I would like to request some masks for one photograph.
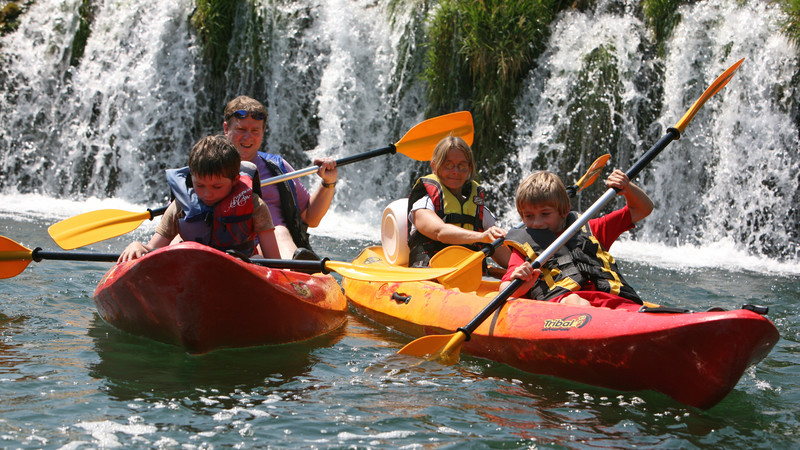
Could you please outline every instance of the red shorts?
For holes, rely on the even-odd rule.
[[[562,295],[550,300],[552,302],[558,302],[566,296],[574,293],[590,302],[591,305],[595,307],[605,307],[613,309],[618,309],[632,311],[637,311],[643,306],[631,300],[623,298],[613,294],[599,291],[579,291]]]

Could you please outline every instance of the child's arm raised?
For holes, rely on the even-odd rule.
[[[619,169],[615,169],[609,176],[606,182],[607,187],[619,189],[618,194],[622,195],[625,197],[631,216],[632,223],[636,223],[646,217],[652,212],[654,205],[652,201],[649,197],[641,188],[630,182],[626,174]]]

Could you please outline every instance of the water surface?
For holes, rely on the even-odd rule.
[[[744,303],[766,304],[782,338],[765,360],[747,371],[731,394],[709,411],[695,410],[654,392],[620,392],[593,387],[551,377],[528,374],[502,364],[463,355],[460,364],[448,367],[396,355],[397,350],[411,339],[351,314],[345,326],[329,335],[301,344],[213,352],[203,356],[191,356],[175,347],[122,333],[104,323],[96,313],[91,294],[110,263],[47,260],[30,264],[22,274],[0,282],[0,437],[4,446],[20,448],[173,447],[206,448],[214,447],[397,448],[515,448],[658,447],[793,448],[799,444],[800,426],[796,405],[800,403],[800,305],[800,277],[791,274],[773,275],[741,269],[661,267],[634,260],[622,262],[642,295],[672,305],[701,310],[713,305],[732,309]],[[0,233],[30,248],[58,249],[46,234],[47,219],[3,212],[0,216]],[[350,260],[370,240],[314,236],[314,243],[333,259]],[[89,251],[118,252],[132,238],[145,239],[152,229],[145,226],[139,232],[89,247]]]

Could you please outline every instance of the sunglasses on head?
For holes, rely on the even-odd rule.
[[[251,112],[244,110],[237,110],[230,114],[228,118],[233,117],[240,119],[244,119],[251,116],[254,120],[266,120],[266,114],[262,112]]]

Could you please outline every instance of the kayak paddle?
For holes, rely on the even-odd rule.
[[[569,197],[573,197],[584,189],[593,184],[600,174],[610,158],[610,154],[604,154],[597,158],[591,165],[583,176],[571,186],[567,186],[566,189]]]
[[[485,258],[490,256],[503,242],[504,238],[498,238],[489,247],[485,247],[479,251],[473,251],[463,246],[455,245],[444,248],[432,257],[429,266],[437,268],[456,267],[454,271],[437,279],[438,282],[448,289],[458,288],[463,292],[475,291],[480,285],[483,271],[482,263]],[[609,153],[597,158],[591,165],[585,174],[574,185],[567,187],[568,195],[573,196],[593,183],[602,171],[610,157]]]
[[[48,232],[54,241],[63,249],[69,250],[88,245],[128,233],[139,227],[144,220],[151,220],[155,217],[163,214],[168,207],[163,207],[153,210],[149,209],[142,213],[137,213],[114,209],[107,209],[88,212],[63,220],[52,225],[48,228]]]
[[[286,269],[311,273],[327,273],[334,271],[342,275],[356,280],[381,282],[396,281],[418,281],[434,279],[451,272],[455,268],[415,268],[391,267],[381,268],[329,260],[326,258],[320,261],[294,260],[251,258],[247,262],[278,269]],[[19,274],[33,261],[39,262],[44,259],[103,262],[116,262],[120,255],[112,253],[42,251],[41,247],[31,250],[4,236],[0,236],[0,279],[11,278]]]
[[[48,232],[53,240],[64,250],[71,250],[125,234],[134,230],[145,220],[164,214],[166,207],[150,210],[142,213],[129,212],[116,209],[108,209],[84,213],[61,221],[49,227]],[[337,160],[337,167],[384,154],[399,152],[413,159],[423,161],[430,159],[436,143],[443,138],[451,134],[461,137],[471,145],[473,138],[473,123],[471,113],[464,111],[440,116],[426,120],[414,126],[396,143],[383,148]],[[314,173],[319,169],[318,165],[261,181],[264,186]]]
[[[482,280],[483,270],[483,260],[488,257],[504,242],[504,238],[500,237],[479,251],[474,251],[459,245],[454,245],[446,247],[433,256],[430,261],[430,268],[442,268],[451,267],[456,269],[452,272],[437,278],[437,282],[441,284],[448,289],[458,288],[463,292],[469,292],[477,290]]]
[[[418,161],[429,161],[436,145],[440,140],[451,135],[463,138],[468,145],[472,144],[474,132],[471,113],[467,111],[461,111],[428,119],[412,127],[397,143],[378,149],[363,153],[342,158],[335,161],[337,167],[386,154],[394,154],[398,152]],[[315,173],[319,170],[319,166],[314,165],[306,168],[285,174],[261,180],[261,187]]]
[[[460,350],[463,343],[470,338],[471,333],[499,308],[524,282],[520,279],[515,279],[504,289],[474,318],[464,327],[458,329],[456,333],[448,335],[430,335],[415,340],[403,347],[398,353],[422,357],[430,356],[428,360],[436,360],[444,364],[455,364],[459,359]],[[730,67],[709,86],[674,128],[669,128],[666,134],[633,165],[625,174],[631,180],[673,140],[678,139],[684,128],[706,101],[725,86],[743,61],[742,59]],[[539,268],[570,239],[618,193],[615,189],[610,188],[531,263],[534,269]]]

